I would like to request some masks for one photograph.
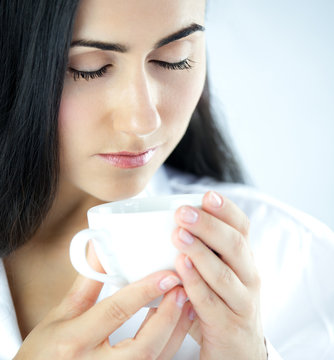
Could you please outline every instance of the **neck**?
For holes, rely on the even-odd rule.
[[[39,229],[31,239],[5,259],[5,266],[22,336],[25,337],[37,323],[41,321],[52,307],[58,304],[70,287],[77,275],[70,262],[69,255],[69,244],[73,236],[79,231],[88,227],[87,216],[87,209],[103,202],[63,183],[60,187],[52,207]]]
[[[87,216],[88,209],[94,206],[104,203],[102,200],[97,199],[68,183],[63,179],[60,184],[53,204],[43,223],[33,237],[32,242],[42,244],[49,247],[50,243],[57,242],[61,239],[72,238],[76,233],[84,228],[88,227]]]

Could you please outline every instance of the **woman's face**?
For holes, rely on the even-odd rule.
[[[59,123],[61,158],[61,180],[103,201],[112,201],[136,195],[141,191],[179,142],[184,134],[201,94],[204,84],[206,68],[204,25],[205,0],[82,0],[78,10],[69,57],[68,67],[60,106]]]

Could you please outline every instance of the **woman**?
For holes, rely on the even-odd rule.
[[[278,231],[279,222],[270,223],[274,216],[259,220],[257,203],[260,198],[254,190],[241,186],[244,196],[239,200],[240,189],[222,182],[243,182],[242,173],[228,146],[217,132],[210,113],[206,73],[204,22],[205,0],[188,0],[176,1],[136,0],[26,1],[6,1],[1,2],[1,108],[1,249],[3,260],[0,282],[3,302],[0,308],[0,315],[5,328],[0,328],[0,359],[174,359],[281,359],[263,334],[260,310],[260,282],[250,244],[251,239],[259,265],[266,256],[276,258],[275,254],[262,255],[264,239]],[[204,194],[202,211],[182,206],[176,213],[178,229],[171,240],[181,253],[176,262],[177,275],[167,270],[154,274],[112,294],[100,284],[77,275],[69,262],[68,247],[73,235],[87,226],[86,210],[100,203],[159,192],[191,192],[215,189]],[[291,217],[289,210],[262,196],[262,207],[279,208],[280,220]],[[141,307],[163,294],[164,298],[157,310],[150,310],[144,321]],[[100,266],[91,247],[88,254],[95,267]],[[249,217],[255,224],[257,233],[249,231]],[[292,226],[296,232],[303,226],[298,224]],[[266,327],[274,334],[273,326]],[[225,196],[229,193],[235,202]],[[283,310],[278,306],[272,310]]]

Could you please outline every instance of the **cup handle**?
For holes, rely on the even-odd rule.
[[[98,241],[105,237],[107,235],[102,230],[88,229],[84,229],[76,234],[73,238],[70,244],[70,259],[72,264],[76,270],[84,276],[97,281],[104,282],[112,282],[116,286],[121,287],[126,285],[126,281],[115,273],[113,274],[108,274],[100,273],[96,271],[88,264],[86,256],[86,250],[89,240],[94,239]]]

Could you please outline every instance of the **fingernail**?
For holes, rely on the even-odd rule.
[[[178,293],[177,291],[176,302],[178,307],[181,308],[182,308],[186,301],[187,297],[183,289],[179,289]]]
[[[196,316],[196,312],[194,310],[192,306],[191,306],[188,312],[188,318],[192,321],[194,320]]]
[[[193,265],[189,257],[187,256],[186,256],[184,261],[186,266],[188,269],[192,269],[193,267]]]
[[[168,276],[160,281],[159,286],[162,291],[166,291],[171,289],[176,286],[176,285],[181,284],[181,280],[178,277],[174,276],[170,275],[172,276]]]
[[[183,207],[181,210],[181,219],[185,222],[191,224],[195,223],[197,221],[198,217],[198,213],[194,210],[188,207]]]
[[[193,237],[190,233],[185,230],[181,228],[179,231],[179,237],[182,242],[188,245],[192,244],[194,242],[194,238]]]
[[[223,203],[222,198],[216,193],[212,191],[210,191],[209,194],[208,199],[211,206],[217,208],[221,207]]]

